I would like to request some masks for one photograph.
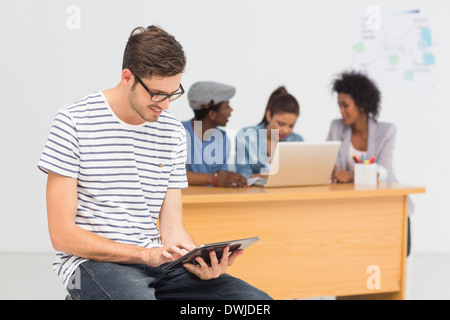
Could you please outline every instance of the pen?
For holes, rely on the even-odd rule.
[[[372,156],[369,162],[369,164],[372,164],[374,162],[375,158],[375,156]]]
[[[361,163],[355,155],[352,156],[354,157],[352,157],[356,164],[357,163]]]

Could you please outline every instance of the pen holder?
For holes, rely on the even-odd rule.
[[[377,183],[377,166],[375,163],[369,164],[360,164],[358,163],[354,165],[354,184],[357,185],[376,185]]]

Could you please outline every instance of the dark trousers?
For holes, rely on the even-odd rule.
[[[209,280],[201,280],[182,267],[170,269],[166,272],[160,267],[153,267],[137,264],[122,264],[103,262],[88,261],[81,264],[78,268],[79,284],[67,289],[71,297],[76,300],[151,300],[162,299],[193,300],[197,299],[228,300],[263,300],[272,299],[267,294],[239,279],[225,273],[218,278]]]

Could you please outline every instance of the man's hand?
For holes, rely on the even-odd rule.
[[[211,279],[216,278],[223,274],[227,272],[227,267],[232,265],[237,257],[243,254],[245,251],[240,249],[235,251],[229,256],[229,247],[226,247],[223,252],[223,254],[220,263],[218,261],[217,256],[214,250],[209,252],[211,264],[212,265],[208,265],[201,257],[196,257],[195,260],[199,263],[199,267],[191,263],[185,263],[183,266],[190,272],[198,277],[203,280],[207,280]]]
[[[148,250],[148,257],[143,260],[148,265],[154,267],[159,266],[164,263],[174,261],[187,253],[192,250],[196,247],[194,244],[186,242],[182,242],[175,244],[168,244],[157,248],[153,248]]]
[[[246,176],[244,176],[232,171],[218,171],[216,186],[221,187],[234,187],[241,188],[248,187],[247,181],[245,177]]]

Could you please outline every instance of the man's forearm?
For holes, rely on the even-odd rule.
[[[191,172],[187,171],[187,178],[189,185],[204,185],[213,184],[214,174],[207,173],[203,173]]]
[[[196,245],[194,240],[192,237],[184,227],[182,209],[182,201],[181,190],[177,189],[169,189],[167,191],[165,199],[161,208],[160,217],[159,216],[161,240],[164,245],[173,244],[177,244],[181,242],[189,243],[189,249],[193,249]]]
[[[48,224],[49,232],[52,244],[55,250],[92,260],[127,263],[149,263],[152,249],[148,249],[132,245],[119,243],[103,237],[79,227],[75,222],[77,211],[77,180],[49,172],[47,186],[47,206]]]
[[[194,240],[190,234],[183,228],[182,230],[170,232],[171,231],[167,231],[162,234],[161,240],[163,244],[176,244],[181,242],[190,243],[194,246],[196,246],[196,244]]]
[[[74,255],[87,259],[97,261],[124,263],[141,263],[150,264],[151,249],[133,245],[120,243],[114,241],[100,236],[74,225],[63,229],[58,232],[51,232],[52,242],[55,250]]]

